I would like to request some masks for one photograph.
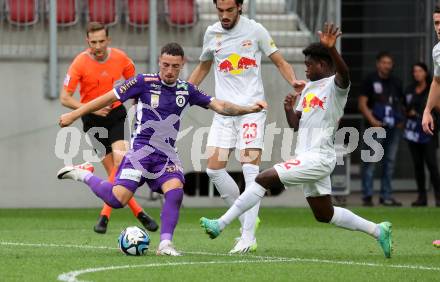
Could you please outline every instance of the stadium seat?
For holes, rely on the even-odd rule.
[[[6,11],[7,19],[11,24],[24,26],[29,25],[35,24],[38,20],[38,4],[37,0],[6,0]]]
[[[60,26],[67,26],[74,25],[78,20],[78,1],[76,0],[57,0],[57,24]],[[49,12],[50,4],[50,0],[46,0],[46,13],[48,16]]]
[[[165,6],[166,18],[169,25],[173,26],[184,27],[188,27],[192,26],[196,23],[197,19],[197,5],[195,0],[165,0]]]
[[[116,7],[116,0],[88,0],[88,21],[92,22],[99,22],[106,25],[112,25],[117,22]]]
[[[57,24],[61,26],[66,26],[75,24],[78,20],[77,5],[77,0],[57,0]]]
[[[127,19],[129,24],[136,27],[144,27],[148,26],[149,22],[149,0],[127,0]]]

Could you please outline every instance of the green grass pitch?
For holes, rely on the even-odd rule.
[[[177,248],[185,254],[181,257],[159,257],[155,255],[159,234],[150,232],[151,244],[147,255],[142,257],[124,256],[117,248],[117,237],[124,227],[139,224],[128,209],[113,212],[108,231],[104,236],[91,231],[98,213],[98,209],[0,209],[0,281],[218,281],[440,281],[440,250],[432,247],[432,241],[440,238],[440,209],[432,208],[357,208],[353,210],[360,215],[377,222],[387,219],[393,223],[394,255],[392,259],[385,259],[375,240],[363,233],[344,230],[330,225],[315,222],[310,210],[305,208],[262,208],[260,214],[262,222],[257,234],[258,251],[251,255],[228,255],[239,232],[238,222],[234,223],[215,240],[209,239],[199,226],[198,220],[201,216],[218,217],[224,209],[203,209],[183,208],[174,241]],[[150,209],[150,213],[159,220],[159,209]]]

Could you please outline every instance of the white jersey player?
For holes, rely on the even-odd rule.
[[[325,24],[324,32],[320,32],[320,43],[313,43],[303,50],[305,57],[306,75],[310,80],[303,89],[297,109],[293,112],[293,106],[298,95],[287,95],[284,106],[289,125],[296,130],[300,130],[294,159],[276,165],[272,168],[264,171],[257,176],[255,182],[236,200],[232,206],[223,216],[216,220],[201,218],[201,225],[212,238],[216,238],[224,228],[236,218],[260,201],[266,191],[281,184],[288,188],[301,187],[317,221],[333,224],[346,229],[362,231],[377,239],[386,257],[391,257],[392,246],[391,231],[391,223],[387,222],[376,224],[360,217],[345,208],[333,207],[331,199],[331,189],[330,174],[335,167],[336,157],[334,146],[334,137],[340,119],[343,115],[350,85],[349,74],[349,69],[335,47],[336,41],[341,34],[338,28]]]
[[[265,96],[261,76],[261,60],[262,54],[269,57],[289,84],[295,87],[301,87],[301,82],[297,82],[293,69],[283,58],[266,29],[260,24],[241,15],[243,0],[214,0],[220,21],[207,28],[204,38],[203,48],[199,64],[191,75],[188,81],[199,86],[214,64],[215,80],[215,94],[217,98],[243,105],[253,104],[257,100],[264,100]],[[259,172],[259,167],[263,145],[263,140],[266,115],[266,111],[258,113],[234,117],[228,117],[215,114],[207,142],[209,154],[207,173],[222,197],[229,206],[239,197],[239,187],[225,169],[230,154],[234,148],[240,149],[240,159],[246,184],[246,189],[255,181],[255,177]],[[240,219],[242,226],[242,235],[230,253],[243,253],[256,250],[256,245],[255,231],[258,219],[259,202]]]
[[[440,109],[440,41],[434,47],[432,51],[434,75],[431,85],[427,103],[424,111],[423,118],[422,122],[423,130],[427,133],[433,134],[434,127],[434,123],[431,111],[435,108]],[[435,31],[437,35],[438,40],[440,40],[440,8],[438,5],[434,11],[433,15],[433,19]]]
[[[440,111],[440,42],[435,45],[432,52],[434,72],[434,76],[432,81],[427,103],[423,114],[422,125],[424,131],[432,135],[434,134],[434,121],[432,115],[432,110],[435,108]],[[440,6],[436,6],[433,15],[434,28],[437,36],[438,40],[440,40]],[[433,241],[433,245],[440,248],[440,240]]]

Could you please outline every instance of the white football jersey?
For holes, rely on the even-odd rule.
[[[339,88],[335,83],[335,75],[315,81],[308,82],[303,90],[298,104],[296,110],[303,112],[300,120],[295,155],[307,152],[317,154],[322,157],[328,158],[328,160],[334,160],[336,157],[334,146],[334,140],[335,134],[338,128],[339,122],[344,113],[344,108],[347,101],[348,94],[350,87],[343,89]]]
[[[434,76],[440,76],[440,42],[434,46],[432,53],[433,60]]]
[[[238,22],[231,30],[223,29],[220,22],[215,23],[207,28],[204,38],[203,49],[202,53],[200,57],[200,61],[204,61],[213,60],[215,72],[215,93],[217,98],[235,103],[241,105],[248,105],[252,104],[257,100],[265,100],[263,85],[261,77],[261,61],[262,51],[267,57],[278,50],[267,30],[260,24],[241,15]]]

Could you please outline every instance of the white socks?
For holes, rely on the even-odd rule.
[[[219,220],[220,229],[224,230],[224,227],[232,222],[236,218],[260,202],[264,195],[266,191],[263,187],[255,182],[253,182],[245,191],[243,194],[241,194],[232,206]]]
[[[214,184],[222,199],[227,203],[228,207],[231,207],[237,198],[239,197],[240,193],[238,186],[232,177],[228,174],[226,170],[224,169],[215,170],[207,168],[206,171],[211,180]],[[240,217],[240,221],[243,226],[244,220],[244,216]]]
[[[238,197],[239,197],[240,193],[238,186],[234,180],[227,172],[223,167],[223,169],[215,170],[207,168],[206,171],[212,182],[213,182],[219,193],[221,198],[224,199],[228,206],[231,206]]]
[[[233,179],[227,172],[225,169],[214,170],[209,168],[205,170],[213,182],[221,196],[233,211],[233,204],[239,197],[239,189],[236,183]],[[242,238],[253,240],[255,239],[255,226],[260,204],[260,199],[253,204],[249,210],[245,211],[237,211],[232,214],[239,214],[233,218],[239,217],[242,227]],[[243,173],[246,185],[245,191],[247,191],[251,185],[255,183],[255,179],[259,172],[259,166],[251,164],[243,164]],[[262,195],[264,196],[265,189]]]
[[[244,214],[244,222],[242,226],[242,238],[250,240],[255,240],[255,228],[256,220],[258,216],[260,201],[258,201],[255,205]],[[255,179],[259,172],[259,166],[251,164],[243,164],[242,167],[246,185],[245,191],[249,189],[252,184],[255,183]]]
[[[344,208],[338,207],[334,207],[334,213],[330,223],[335,225],[339,227],[355,231],[361,231],[366,233],[372,236],[377,239],[380,231],[377,224],[374,223],[363,218]]]

